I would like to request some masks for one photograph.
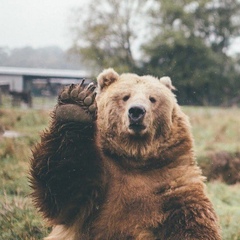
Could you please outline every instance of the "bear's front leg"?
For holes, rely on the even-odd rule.
[[[94,140],[95,130],[96,109],[95,96],[95,87],[92,83],[85,88],[82,84],[78,85],[73,85],[63,90],[59,96],[57,105],[52,114],[52,118],[49,129],[44,132],[41,136],[41,141],[34,149],[31,163],[30,178],[31,184],[33,191],[32,196],[35,204],[44,217],[54,224],[58,224],[71,225],[75,220],[77,216],[83,224],[90,217],[93,211],[97,209],[101,196],[102,183],[101,178],[101,167]]]

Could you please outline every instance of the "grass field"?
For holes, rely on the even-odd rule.
[[[31,148],[39,138],[39,132],[45,128],[49,119],[49,112],[46,110],[36,110],[4,109],[0,109],[0,125],[4,126],[6,130],[13,130],[20,133],[22,137],[16,138],[0,138],[0,239],[3,240],[30,240],[41,239],[48,233],[49,229],[45,226],[43,221],[32,205],[29,195],[30,191],[27,179],[28,175],[29,159],[31,155]],[[240,109],[229,109],[184,107],[184,111],[190,116],[190,120],[193,126],[193,132],[195,140],[197,159],[204,159],[209,153],[224,150],[231,152],[240,151],[240,130],[239,126],[240,120]],[[240,184],[230,186],[219,182],[209,182],[207,185],[207,190],[217,212],[222,228],[223,240],[240,240]]]

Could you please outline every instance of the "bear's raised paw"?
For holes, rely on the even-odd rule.
[[[85,123],[90,122],[96,119],[96,109],[97,109],[95,100],[96,94],[95,90],[97,86],[93,83],[88,84],[90,85],[84,87],[84,80],[79,84],[73,84],[63,89],[63,90],[59,95],[58,99],[58,103],[56,107],[56,119],[59,121],[76,121]]]

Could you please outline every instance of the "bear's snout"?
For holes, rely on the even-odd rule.
[[[145,117],[146,109],[141,105],[134,105],[129,108],[128,113],[129,123],[130,121],[129,129],[133,130],[135,132],[139,132],[145,129],[146,127],[143,123],[144,115]]]
[[[139,105],[137,105],[130,107],[130,108],[128,112],[128,114],[130,121],[131,124],[136,124],[141,123],[143,119],[146,112],[145,108],[143,106]]]

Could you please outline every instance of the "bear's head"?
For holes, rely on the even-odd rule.
[[[112,69],[106,69],[97,77],[98,85],[98,91],[96,99],[98,110],[97,124],[98,132],[98,142],[101,148],[109,151],[119,156],[131,157],[144,160],[155,157],[157,148],[162,144],[167,141],[172,125],[172,116],[174,107],[177,105],[175,96],[172,92],[173,88],[170,77],[164,77],[160,79],[150,76],[139,76],[135,74],[125,74],[119,75]]]

